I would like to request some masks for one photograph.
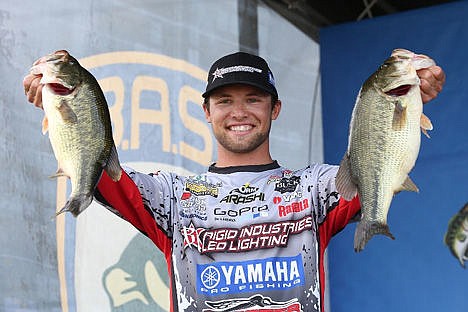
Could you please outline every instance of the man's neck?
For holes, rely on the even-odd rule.
[[[216,162],[216,167],[228,167],[237,166],[260,165],[271,164],[273,160],[270,154],[268,147],[265,148],[259,148],[253,151],[246,153],[236,153],[228,151],[222,148],[218,148],[218,159]]]

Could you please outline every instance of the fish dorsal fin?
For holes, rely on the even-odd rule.
[[[107,163],[104,168],[107,173],[112,180],[116,182],[120,180],[122,172],[122,170],[119,161],[117,151],[115,145],[113,145],[108,162]]]
[[[61,100],[58,106],[57,105],[57,110],[58,110],[61,116],[63,121],[71,123],[76,123],[77,121],[77,117],[73,110],[72,109],[68,104],[66,100]]]
[[[404,190],[408,191],[419,192],[419,190],[418,188],[415,184],[410,178],[408,175],[407,177],[403,183],[398,191],[402,191]]]
[[[429,133],[428,135],[427,130],[433,130],[433,126],[430,119],[425,115],[423,113],[421,114],[420,123],[421,129],[424,134],[429,138],[430,138]]]
[[[352,181],[351,174],[351,169],[350,165],[349,156],[347,152],[341,162],[335,180],[336,187],[338,192],[345,200],[349,201],[355,197],[357,193],[357,185]]]
[[[42,134],[45,135],[47,133],[48,129],[48,120],[47,116],[44,116],[43,120],[42,121]]]

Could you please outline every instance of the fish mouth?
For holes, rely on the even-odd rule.
[[[410,90],[412,87],[412,85],[410,84],[406,84],[399,86],[383,93],[393,97],[403,96],[407,94]]]
[[[57,95],[69,95],[76,89],[76,85],[69,84],[67,81],[66,76],[61,73],[61,64],[66,63],[72,64],[75,60],[66,50],[58,50],[51,54],[42,57],[35,62],[34,63],[29,72],[35,75],[42,75],[41,82],[42,84],[47,85],[50,91]]]
[[[69,88],[59,83],[47,83],[47,85],[52,92],[57,95],[61,95],[63,96],[71,94],[74,90],[76,88]]]

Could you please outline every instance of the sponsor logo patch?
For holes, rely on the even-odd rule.
[[[284,290],[304,285],[304,275],[302,257],[298,255],[291,257],[286,257],[258,259],[240,262],[218,262],[207,264],[201,264],[197,265],[197,292],[211,296],[261,291]]]
[[[243,252],[252,250],[273,248],[287,246],[290,237],[312,229],[312,216],[306,216],[298,220],[291,220],[273,223],[264,223],[254,224],[239,228],[220,228],[214,229],[198,228],[191,222],[189,226],[181,228],[181,233],[184,238],[184,249],[189,248],[197,249],[200,254],[222,252]]]

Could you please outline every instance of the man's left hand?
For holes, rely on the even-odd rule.
[[[435,65],[430,67],[421,69],[417,71],[417,73],[420,79],[420,87],[422,99],[423,103],[427,103],[437,97],[437,96],[441,91],[445,82],[446,77],[444,72],[441,67]]]

